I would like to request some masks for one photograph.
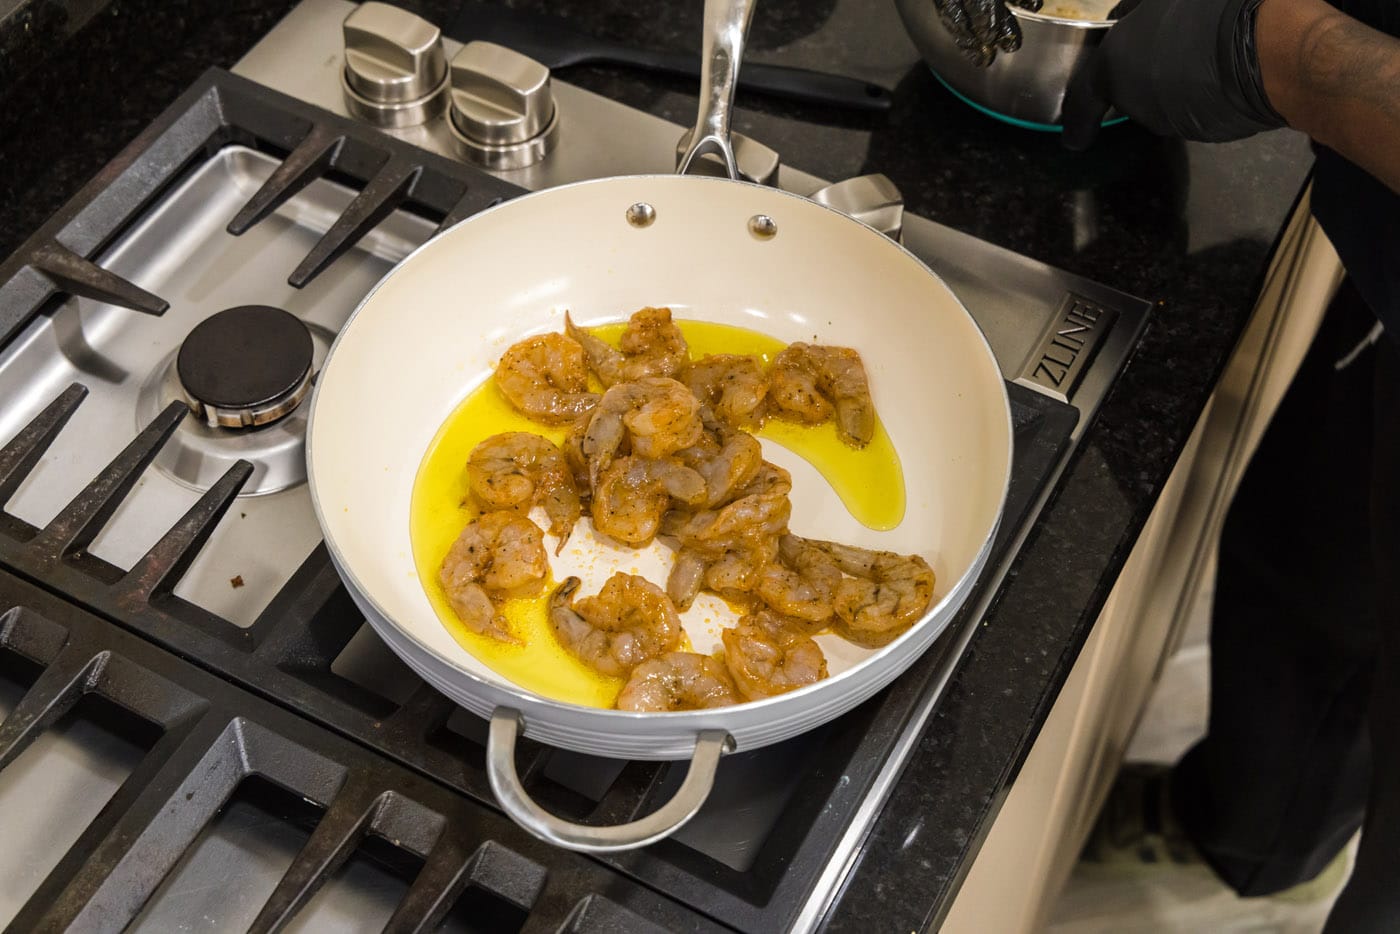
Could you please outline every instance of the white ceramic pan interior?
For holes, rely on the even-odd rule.
[[[643,845],[672,831],[700,809],[722,752],[772,744],[833,719],[868,698],[913,663],[950,622],[986,561],[1008,488],[1012,438],[1007,398],[998,366],[977,325],[939,278],[893,241],[839,213],[783,191],[722,179],[681,175],[613,178],[523,196],[470,219],[427,243],[392,271],[364,301],[339,335],[317,380],[308,432],[309,485],[329,550],[353,598],[383,640],[427,681],[477,715],[492,719],[486,768],[496,797],[515,820],[546,840],[580,850],[617,850]],[[669,306],[677,318],[737,325],[786,341],[812,341],[856,348],[866,363],[875,405],[903,464],[907,503],[905,519],[893,530],[878,533],[854,521],[826,481],[803,461],[765,441],[765,456],[793,472],[791,530],[800,535],[925,556],[938,576],[935,601],[921,621],[883,649],[861,649],[833,636],[819,637],[829,663],[829,678],[784,695],[726,708],[668,713],[636,713],[579,706],[544,697],[507,680],[460,646],[434,612],[414,566],[409,503],[420,463],[444,420],[484,381],[505,349],[526,336],[562,329],[565,311],[584,326],[622,320],[643,306]],[[611,829],[574,825],[547,814],[528,798],[514,770],[514,744],[520,731],[544,743],[606,757],[694,760],[674,799],[646,818]],[[745,0],[707,0],[700,115],[683,166],[707,150],[734,171],[727,119],[750,9]],[[614,569],[635,570],[664,585],[672,557],[659,543],[641,554],[614,549],[590,537],[585,519],[563,554],[551,559],[554,580],[576,573],[591,594]],[[683,618],[695,649],[709,652],[732,612],[716,601],[699,601]],[[655,219],[645,226],[628,222],[629,207],[650,205]]]
[[[723,727],[741,749],[777,742],[848,710],[908,666],[945,625],[984,557],[1004,499],[1011,451],[1007,401],[997,364],[975,323],[941,281],[892,241],[824,207],[774,190],[706,177],[637,177],[585,183],[511,201],[443,234],[408,258],[363,302],[337,340],[317,383],[308,441],[311,489],[331,553],[370,623],[408,663],[444,692],[483,717],[504,704],[523,712],[526,734],[552,744],[596,754],[640,758],[688,757],[699,729]],[[902,460],[907,490],[906,518],[891,532],[874,532],[854,520],[819,473],[784,449],[765,441],[765,455],[794,472],[792,530],[798,534],[925,556],[936,571],[938,601],[923,622],[882,650],[861,649],[833,636],[822,637],[832,675],[828,680],[778,698],[715,711],[646,715],[573,706],[535,696],[504,679],[460,646],[432,610],[413,564],[408,504],[420,462],[443,421],[472,390],[489,378],[502,351],[524,336],[562,328],[564,310],[586,324],[621,320],[644,305],[669,305],[676,317],[741,325],[787,341],[806,340],[855,347],[865,360],[877,409]],[[612,556],[574,546],[589,539],[585,519],[565,553],[551,561],[554,579],[578,572],[591,593],[621,560],[664,585],[671,552],[659,544],[641,555],[629,550]],[[715,606],[701,602],[687,616],[687,629],[699,651],[713,646],[717,629],[694,623]],[[655,208],[655,223],[639,229],[625,220],[627,208],[640,200]],[[749,232],[748,219],[760,211],[775,219],[777,236],[762,241]]]

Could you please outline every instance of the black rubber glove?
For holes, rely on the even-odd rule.
[[[958,47],[974,64],[983,67],[991,64],[998,51],[1013,52],[1020,48],[1022,38],[1019,25],[1003,0],[933,0],[943,25],[953,37]],[[1016,5],[1035,12],[1041,8],[1043,0],[1019,0]]]
[[[1128,0],[1115,10],[1119,21],[1109,29],[1097,51],[1079,69],[1070,82],[1063,105],[1064,146],[1078,151],[1089,147],[1110,105],[1157,134],[1211,142],[1234,140],[1286,124],[1265,97],[1254,38],[1255,13],[1262,0]]]

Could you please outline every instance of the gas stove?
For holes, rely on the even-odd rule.
[[[707,807],[673,838],[634,853],[587,858],[538,843],[497,812],[483,772],[485,725],[424,685],[377,640],[342,589],[321,543],[304,481],[305,392],[340,326],[377,280],[433,233],[519,192],[612,174],[673,172],[681,127],[534,72],[510,52],[440,41],[431,25],[381,5],[305,0],[230,72],[211,70],[0,268],[0,613],[0,823],[27,837],[0,854],[0,924],[178,929],[276,924],[525,930],[815,930],[1065,460],[1125,361],[1144,323],[1148,304],[900,211],[896,193],[879,177],[829,183],[789,168],[757,140],[739,146],[745,174],[824,200],[895,236],[945,278],[985,330],[1007,377],[1016,428],[1013,485],[993,558],[975,594],[945,637],[896,684],[849,715],[787,743],[726,759]],[[527,743],[520,771],[532,795],[569,818],[614,823],[647,812],[678,786],[684,766],[601,760]]]

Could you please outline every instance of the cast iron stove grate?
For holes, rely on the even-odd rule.
[[[282,816],[314,828],[248,928],[253,931],[275,930],[294,916],[358,848],[378,850],[378,857],[406,876],[407,889],[384,930],[433,931],[457,905],[469,908],[476,929],[567,932],[713,930],[720,927],[642,886],[620,884],[614,872],[585,857],[543,845],[491,809],[224,681],[8,573],[0,572],[0,679],[19,680],[26,691],[0,728],[0,771],[13,765],[37,737],[80,703],[100,698],[108,716],[150,737],[141,761],[12,920],[8,930],[121,929],[134,920],[205,827],[251,778],[266,786]]]
[[[223,695],[235,720],[243,703],[267,709],[246,692],[255,693],[373,749],[394,781],[421,774],[443,783],[458,810],[494,806],[484,771],[484,726],[406,671],[391,698],[344,677],[332,668],[364,624],[321,546],[311,554],[250,628],[240,628],[173,593],[175,586],[249,477],[250,465],[236,462],[130,570],[117,567],[86,551],[189,411],[178,402],[167,407],[51,521],[39,529],[0,509],[0,565],[236,684]],[[247,146],[284,157],[282,163],[228,227],[239,234],[318,177],[329,175],[360,192],[288,280],[303,286],[396,208],[421,214],[443,227],[520,192],[484,174],[213,68],[0,269],[0,344],[67,292],[159,314],[165,302],[97,267],[94,258],[181,177],[227,145]],[[669,839],[639,852],[590,859],[536,845],[530,850],[548,875],[581,863],[606,876],[608,893],[653,890],[742,931],[772,931],[788,926],[807,901],[835,846],[921,699],[931,690],[954,640],[945,638],[890,688],[845,717],[781,746],[733,757],[721,767],[717,795],[738,783],[782,799],[774,822],[742,863],[707,855],[704,846]],[[577,756],[525,742],[518,765],[526,786],[542,803],[574,819],[613,823],[648,812],[673,789],[680,770],[665,763],[632,762],[577,770]],[[1077,411],[1013,384],[1015,459],[1011,494],[988,568],[999,568],[1068,449]],[[92,387],[74,383],[0,451],[0,505],[9,500]],[[39,718],[56,696],[46,687],[29,706]],[[3,729],[21,744],[24,720],[10,717]],[[97,899],[103,888],[68,887],[72,898]],[[574,778],[578,772],[602,776],[591,789]],[[80,666],[64,675],[73,683],[89,683]],[[332,807],[313,835],[313,843],[337,812]],[[61,605],[47,616],[82,616]],[[31,616],[7,616],[10,632]],[[966,629],[966,611],[949,632]],[[144,898],[138,885],[122,898]],[[123,798],[117,811],[137,805]]]

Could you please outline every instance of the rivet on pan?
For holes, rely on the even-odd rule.
[[[644,228],[649,226],[655,221],[656,213],[652,205],[644,202],[636,202],[626,210],[626,218],[629,224],[638,228]]]
[[[748,229],[753,236],[760,240],[770,240],[777,234],[777,225],[769,215],[759,214],[751,217],[748,222]]]

